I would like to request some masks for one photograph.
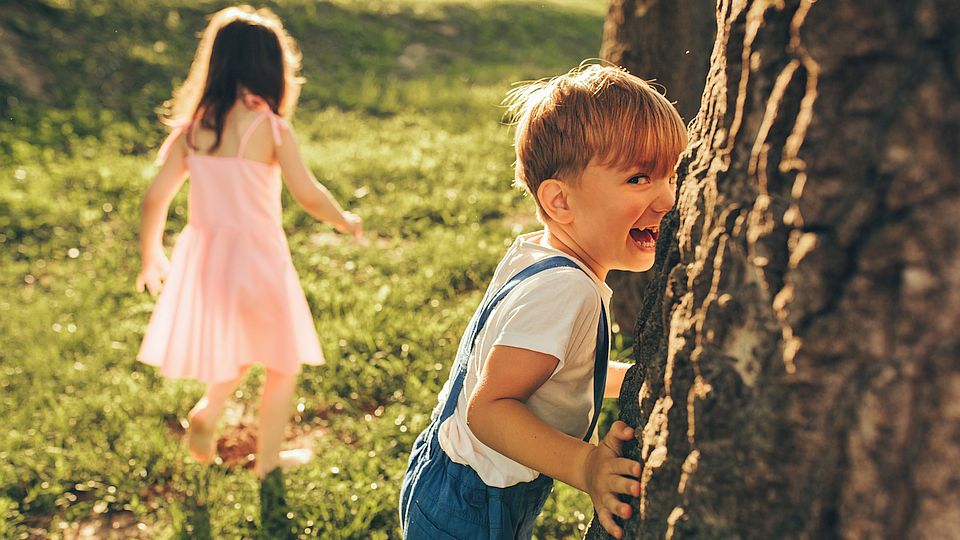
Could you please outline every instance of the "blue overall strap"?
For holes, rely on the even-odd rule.
[[[455,410],[459,396],[463,389],[469,357],[479,333],[485,325],[494,308],[518,285],[526,279],[545,270],[562,267],[574,268],[583,271],[581,267],[566,257],[554,256],[539,261],[525,268],[510,278],[482,307],[473,318],[460,345],[454,379],[437,422],[443,422],[452,415]],[[590,427],[583,439],[588,442],[598,420],[606,378],[609,338],[605,309],[601,302],[601,313],[596,343],[594,374],[594,412]]]
[[[601,311],[597,334],[594,371],[594,411],[590,426],[583,440],[589,442],[598,422],[603,399],[604,395],[607,372],[609,351],[609,341],[608,324],[605,309],[601,303]]]

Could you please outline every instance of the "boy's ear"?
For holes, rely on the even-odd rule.
[[[572,221],[573,217],[570,207],[567,190],[567,185],[559,180],[550,178],[542,181],[537,190],[537,197],[540,204],[549,219],[562,224],[567,224]]]

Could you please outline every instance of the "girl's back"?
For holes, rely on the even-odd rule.
[[[213,146],[215,133],[207,129],[188,128],[188,135],[198,150],[192,150],[188,143],[187,166],[190,174],[189,223],[195,227],[225,227],[244,230],[252,234],[282,236],[280,197],[281,185],[279,168],[275,157],[274,147],[280,143],[280,130],[286,129],[284,121],[267,110],[253,110],[238,104],[227,114],[219,147],[211,153],[205,151]]]
[[[270,111],[254,95],[234,105],[227,114],[219,147],[210,154],[204,150],[213,147],[216,137],[215,133],[209,129],[195,129],[193,140],[199,150],[195,154],[227,158],[238,157],[268,165],[275,163],[274,140],[268,123],[261,122],[260,116]],[[240,145],[245,135],[249,135],[242,157],[240,153]]]

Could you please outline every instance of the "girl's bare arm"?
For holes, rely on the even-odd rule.
[[[187,175],[185,137],[182,133],[173,143],[157,175],[144,194],[141,206],[140,241],[141,254],[145,256],[149,254],[154,250],[162,247],[162,233],[170,203],[182,185]]]
[[[354,225],[351,221],[351,215],[343,210],[326,187],[319,183],[303,161],[292,128],[282,130],[281,138],[282,142],[275,150],[285,183],[296,201],[314,218],[331,224],[342,232],[349,232],[354,231]]]
[[[137,278],[137,289],[141,291],[145,285],[153,295],[159,293],[166,270],[166,257],[163,252],[162,235],[170,203],[187,176],[185,136],[181,134],[173,140],[157,175],[145,193],[141,205],[141,217],[139,233],[142,268]]]

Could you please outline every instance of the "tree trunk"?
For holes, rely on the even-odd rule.
[[[674,102],[683,119],[688,122],[697,114],[709,65],[709,56],[716,32],[716,20],[714,14],[715,0],[611,0],[604,28],[601,58],[626,68],[631,72],[666,89],[666,96]],[[612,307],[615,321],[621,326],[628,325],[632,329],[641,305],[641,292],[650,281],[650,274],[613,271],[608,277],[608,283],[615,292]]]
[[[626,538],[953,538],[960,529],[960,237],[960,54],[960,4],[947,0],[853,1],[767,0],[719,0],[718,31],[702,105],[691,128],[692,142],[680,165],[681,184],[677,208],[664,219],[652,285],[646,291],[638,325],[637,358],[620,395],[622,418],[639,431],[627,454],[643,463],[641,496],[631,501],[636,512],[625,525]],[[596,522],[587,537],[606,537]]]

